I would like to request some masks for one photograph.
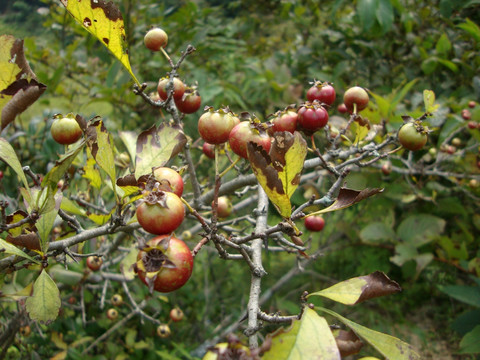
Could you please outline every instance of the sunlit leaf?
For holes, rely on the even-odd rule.
[[[387,359],[392,360],[421,360],[420,355],[414,350],[412,346],[395,337],[372,330],[347,319],[331,310],[320,307],[316,307],[316,309],[327,313],[338,319],[356,333],[358,337],[359,337],[372,346]]]
[[[136,148],[135,175],[136,179],[142,176],[151,174],[154,167],[164,166],[168,161],[178,154],[182,150],[188,140],[180,127],[163,123],[157,128],[154,126],[140,134],[137,139]]]
[[[61,0],[61,3],[65,6],[67,10],[85,29],[96,37],[102,44],[108,48],[111,52],[124,66],[138,85],[141,85],[133,73],[129,60],[124,23],[122,15],[117,6],[111,1],[107,2],[103,0],[80,1],[76,0]]]
[[[475,40],[475,41],[480,42],[480,27],[474,22],[467,18],[464,23],[462,23],[456,26],[462,29],[471,35]]]
[[[95,161],[91,156],[90,152],[88,152],[88,156],[87,161],[84,167],[83,168],[83,172],[82,177],[88,179],[91,186],[99,190],[102,184],[102,179],[100,173],[96,167],[95,166],[96,162]]]
[[[77,205],[77,203],[73,202],[73,201],[66,197],[62,197],[61,209],[69,213],[76,215],[85,215],[86,211],[82,208]]]
[[[270,350],[263,355],[262,360],[284,360],[307,359],[340,360],[340,354],[335,340],[327,322],[324,318],[319,316],[315,311],[307,307],[304,311],[301,320],[295,320],[289,330],[281,329],[274,333],[267,336],[271,337],[272,343]]]
[[[24,173],[22,166],[19,161],[14,149],[6,139],[0,137],[0,159],[9,165],[15,172],[19,177],[28,191],[30,192],[28,182]],[[27,201],[30,199],[26,199]]]
[[[435,93],[431,90],[424,90],[423,93],[424,102],[425,106],[425,111],[428,113],[433,113],[438,109],[439,105],[440,104],[435,104]]]
[[[33,288],[33,295],[27,298],[25,303],[27,312],[29,313],[31,319],[43,323],[48,323],[56,319],[61,305],[61,301],[58,287],[45,270],[42,270],[35,282]]]
[[[252,142],[248,143],[247,148],[248,158],[250,162],[254,173],[259,183],[265,191],[269,199],[275,206],[280,215],[285,218],[289,218],[291,214],[291,206],[290,199],[297,188],[299,183],[304,161],[307,151],[307,145],[300,133],[296,132],[292,134],[289,132],[275,132],[274,139],[269,154],[262,147]]]
[[[377,271],[368,275],[349,279],[336,284],[328,288],[308,295],[308,297],[313,296],[322,296],[347,305],[354,305],[373,298],[389,295],[401,291],[399,284],[388,278],[383,272]]]
[[[118,133],[121,140],[122,140],[131,158],[133,163],[135,163],[136,153],[136,151],[137,133],[133,131],[122,131]]]
[[[346,188],[341,188],[338,196],[335,202],[330,206],[324,209],[308,214],[306,217],[325,213],[340,210],[349,207],[367,198],[377,194],[383,192],[383,189],[375,188],[370,189],[368,188],[360,191]]]
[[[39,98],[42,93],[46,90],[46,86],[38,82],[35,75],[29,66],[25,57],[23,47],[23,40],[17,39],[9,35],[0,35],[0,95],[1,131],[14,120],[16,116],[24,111]]]
[[[35,263],[40,264],[40,262],[34,259],[18,248],[16,246],[9,243],[2,239],[0,239],[0,249],[4,249],[5,251],[4,252],[8,254],[19,256],[27,259]]]

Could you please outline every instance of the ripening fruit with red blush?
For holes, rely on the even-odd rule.
[[[287,131],[293,134],[297,130],[297,126],[298,116],[297,112],[291,109],[279,112],[278,114],[271,122],[273,126],[268,131],[271,136],[274,132],[278,132]]]
[[[471,118],[471,113],[468,109],[464,109],[461,111],[461,115],[464,120],[470,120]]]
[[[173,80],[173,99],[177,101],[181,100],[185,92],[185,84],[177,77],[176,76]],[[170,78],[168,77],[164,77],[159,80],[157,88],[158,96],[159,94],[160,99],[165,100],[168,98],[167,88],[168,82],[169,84]]]
[[[142,282],[148,286],[151,291],[156,291],[165,293],[180,289],[189,279],[193,270],[193,257],[191,252],[187,245],[181,240],[173,236],[163,235],[154,238],[148,241],[145,248],[139,251],[136,264],[135,264],[137,275]]]
[[[474,108],[476,106],[476,102],[472,100],[473,101],[469,101],[468,103],[468,107],[470,108]]]
[[[473,121],[469,121],[467,124],[468,128],[473,130],[474,129],[478,128],[477,127],[477,123]]]
[[[428,138],[427,134],[429,129],[416,122],[411,121],[404,124],[400,129],[398,133],[398,139],[401,145],[405,148],[409,150],[414,151],[422,149],[426,143]]]
[[[171,320],[174,322],[178,322],[184,319],[184,315],[183,311],[179,308],[176,307],[171,310],[169,315]]]
[[[215,146],[216,145],[205,142],[204,141],[202,148],[202,152],[209,158],[214,159],[215,157]]]
[[[343,114],[348,112],[348,110],[345,104],[344,103],[337,105],[337,110],[341,113]]]
[[[328,113],[324,107],[320,105],[316,104],[310,104],[308,103],[300,107],[298,111],[298,121],[297,125],[298,129],[302,131],[307,135],[311,135],[317,131],[325,126],[328,122],[329,117]]]
[[[52,124],[51,129],[51,134],[54,140],[58,143],[64,145],[69,145],[74,143],[78,141],[81,137],[83,133],[78,123],[74,117],[60,117],[56,118]]]
[[[147,33],[144,37],[144,43],[147,48],[152,51],[159,51],[162,49],[160,48],[165,48],[168,43],[168,35],[163,29],[156,27],[147,32]]]
[[[381,168],[382,173],[386,176],[390,175],[390,174],[392,171],[392,165],[390,161],[388,161],[384,163]]]
[[[198,121],[198,130],[200,135],[205,142],[212,144],[221,144],[229,140],[230,131],[241,121],[228,109],[221,109],[216,111],[212,108],[209,108],[205,113],[201,115]]]
[[[248,158],[247,149],[247,145],[249,142],[253,142],[262,147],[268,153],[270,149],[271,145],[271,140],[267,133],[262,129],[260,123],[259,126],[255,128],[255,124],[249,121],[243,121],[236,125],[231,131],[228,138],[229,144],[233,152],[243,158]]]
[[[369,96],[367,92],[364,88],[357,86],[353,86],[355,87],[350,88],[344,93],[344,97],[343,99],[345,104],[348,111],[353,112],[354,108],[354,104],[356,104],[356,108],[357,112],[361,111],[367,107],[369,102]]]
[[[102,258],[98,256],[89,256],[88,258],[87,256],[86,264],[89,269],[93,271],[98,271],[101,267],[103,263],[103,262]]]
[[[177,229],[184,220],[185,212],[184,206],[182,201],[175,193],[162,191],[159,190],[148,193],[144,198],[144,202],[138,206],[136,212],[137,220],[144,230],[152,234],[161,235],[170,233]]]
[[[187,87],[184,92],[183,96],[178,100],[174,98],[175,103],[179,111],[185,114],[191,114],[195,112],[200,109],[201,103],[201,97],[196,88],[192,87]]]
[[[218,196],[217,216],[220,218],[225,218],[227,217],[232,213],[233,209],[233,205],[229,198],[226,196],[220,196],[219,198]],[[213,203],[212,201],[212,205],[213,207]]]
[[[175,193],[178,197],[182,197],[184,187],[184,183],[182,178],[178,172],[170,168],[166,167],[159,167],[154,170],[153,173],[156,181],[160,184],[158,189],[165,191],[169,191]]]
[[[323,230],[323,229],[325,225],[325,221],[322,216],[317,216],[313,215],[313,216],[306,217],[304,221],[305,226],[309,231],[313,231],[317,232]]]
[[[306,94],[308,101],[312,102],[317,99],[320,103],[331,105],[335,102],[336,94],[334,87],[330,84],[326,82],[322,82],[316,81],[312,87],[308,90]]]

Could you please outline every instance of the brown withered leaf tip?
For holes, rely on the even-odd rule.
[[[90,148],[93,158],[96,159],[96,156],[98,152],[97,132],[96,129],[100,123],[101,125],[100,130],[103,132],[107,132],[105,125],[102,120],[98,115],[91,120],[95,120],[86,128],[87,142]]]
[[[344,330],[339,330],[335,337],[336,343],[342,357],[345,357],[359,352],[363,346],[363,343],[357,336],[353,331],[349,330],[348,331]]]
[[[341,188],[338,196],[336,202],[332,205],[332,209],[339,209],[347,207],[355,204],[367,198],[377,194],[383,192],[383,189],[377,188],[367,188],[360,191],[346,188]]]
[[[6,238],[6,241],[16,246],[26,248],[32,250],[41,250],[40,243],[40,241],[37,234],[35,233],[30,233],[26,234],[22,234],[14,237],[9,234]]]
[[[357,304],[370,299],[374,298],[388,295],[396,293],[402,290],[399,284],[388,277],[385,273],[378,271],[365,276],[359,277],[367,282],[362,289],[362,293],[356,303]]]

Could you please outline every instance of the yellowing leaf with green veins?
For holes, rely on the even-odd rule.
[[[433,113],[439,108],[439,104],[435,104],[435,93],[431,90],[424,90],[423,93],[425,108],[426,113]]]
[[[395,337],[372,330],[347,319],[331,310],[320,307],[315,307],[315,309],[330,314],[339,320],[347,326],[360,338],[372,346],[388,360],[420,360],[421,358],[419,354],[414,350],[412,346]]]
[[[304,162],[307,152],[307,145],[300,133],[296,132],[293,134],[289,132],[276,132],[273,137],[274,139],[269,154],[260,146],[252,142],[247,143],[247,148],[248,158],[250,162],[254,173],[259,183],[265,191],[268,197],[282,217],[287,218],[291,217],[291,206],[290,199],[299,184]]]
[[[4,253],[5,253],[22,257],[27,259],[35,263],[40,264],[40,262],[36,260],[18,248],[14,245],[9,243],[2,239],[0,239],[0,249],[4,249]]]
[[[103,45],[107,47],[112,54],[121,62],[130,74],[137,85],[141,85],[133,73],[130,65],[126,40],[126,36],[122,14],[116,5],[112,1],[107,2],[103,0],[60,0],[67,10],[84,28],[98,39]]]
[[[29,66],[24,54],[23,45],[23,40],[17,39],[10,35],[0,35],[0,111],[1,115],[0,120],[0,130],[2,130],[16,118],[16,116],[24,111],[39,98],[42,93],[46,90],[46,86],[38,82],[35,75]]]
[[[270,335],[272,343],[270,349],[263,355],[262,360],[286,360],[309,359],[336,360],[340,360],[341,358],[335,339],[326,320],[310,308],[306,307],[300,320],[295,320],[289,330],[281,329]]]
[[[100,173],[96,167],[95,166],[96,162],[95,161],[91,156],[90,152],[88,152],[88,155],[87,162],[83,168],[83,172],[82,177],[88,179],[90,184],[90,185],[99,190],[102,184],[102,179]]]
[[[137,179],[144,175],[150,175],[154,167],[164,166],[168,161],[182,151],[187,141],[187,139],[181,128],[175,125],[170,125],[163,123],[158,128],[154,126],[147,130],[142,132],[138,137],[136,143],[135,177]]]
[[[43,323],[49,323],[57,318],[61,303],[59,291],[58,287],[44,269],[42,271],[36,280],[33,287],[33,294],[25,300],[26,309],[31,319]]]
[[[334,203],[330,206],[324,209],[310,213],[306,217],[325,213],[340,210],[351,206],[369,197],[377,194],[383,192],[383,189],[375,188],[370,189],[368,188],[360,191],[346,188],[341,188],[338,196]]]
[[[94,222],[98,225],[103,225],[107,223],[108,222],[115,211],[115,208],[113,208],[109,214],[88,214],[88,218]]]
[[[394,281],[390,279],[383,273],[379,271],[377,271],[368,275],[353,278],[343,281],[323,290],[309,294],[308,297],[313,296],[322,296],[347,305],[354,305],[370,299],[395,293],[401,291],[400,286]]]

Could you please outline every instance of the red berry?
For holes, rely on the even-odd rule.
[[[86,262],[88,268],[93,271],[98,271],[101,267],[103,263],[103,262],[102,258],[98,256],[88,256]]]
[[[464,120],[470,120],[471,118],[471,113],[468,109],[464,109],[461,111],[461,115]]]
[[[174,99],[177,107],[180,112],[187,114],[191,114],[195,112],[200,109],[201,103],[201,96],[195,88],[187,87],[181,99]]]
[[[298,114],[292,109],[288,109],[288,110],[280,112],[272,121],[273,126],[269,130],[269,132],[272,136],[274,132],[289,131],[287,132],[293,133],[296,131],[297,127]]]
[[[356,104],[356,108],[357,112],[358,112],[366,108],[369,102],[369,96],[366,90],[359,86],[355,86],[350,88],[345,92],[344,97],[344,103],[349,111],[353,112],[354,108],[354,104]]]
[[[221,109],[215,112],[212,107],[199,117],[198,126],[198,130],[203,140],[211,144],[220,144],[228,141],[231,130],[241,121],[228,109]]]
[[[468,106],[470,108],[474,108],[476,106],[476,102],[474,101],[469,101]]]
[[[179,78],[175,77],[173,81],[173,99],[177,101],[181,100],[185,92],[185,85]],[[166,88],[170,80],[170,78],[168,77],[164,77],[159,80],[158,84],[157,89],[160,99],[165,100],[166,100],[168,96]]]
[[[310,135],[322,128],[328,123],[329,116],[326,110],[323,106],[319,105],[310,105],[306,104],[301,107],[298,111],[298,129],[304,132],[305,134]]]
[[[219,198],[218,196],[218,201],[217,214],[219,218],[225,218],[229,216],[232,212],[233,211],[233,207],[232,203],[228,197],[226,196],[220,196]],[[213,207],[213,203],[212,201],[212,205]]]
[[[477,123],[473,121],[469,121],[467,124],[468,128],[471,129],[476,129],[477,127]]]
[[[80,126],[74,117],[66,116],[68,117],[59,117],[52,123],[51,130],[51,134],[54,140],[58,143],[63,145],[67,145],[72,144],[79,140],[83,134],[82,130]]]
[[[147,48],[152,51],[160,51],[161,48],[165,48],[168,42],[168,36],[164,30],[160,28],[156,27],[148,31],[144,38],[144,43]]]
[[[259,131],[250,121],[243,121],[238,124],[233,128],[229,134],[229,143],[232,151],[241,157],[246,159],[248,157],[247,150],[247,145],[249,142],[253,142],[265,149],[268,154],[271,146],[271,140],[269,136],[263,130]]]
[[[160,183],[159,189],[165,191],[169,191],[175,193],[179,197],[181,197],[183,193],[184,183],[182,178],[178,172],[170,168],[166,167],[159,167],[154,170],[153,173],[156,181]]]
[[[179,308],[173,308],[170,312],[169,317],[170,315],[170,319],[174,322],[178,322],[180,321],[184,318],[184,314],[183,311]]]
[[[175,237],[166,235],[162,235],[154,238],[147,242],[147,247],[141,250],[137,257],[137,274],[141,281],[147,285],[152,291],[155,290],[161,292],[170,292],[178,289],[184,285],[191,276],[193,268],[193,257],[189,248],[183,241]]]
[[[347,113],[348,111],[348,110],[345,104],[343,102],[341,105],[340,103],[337,107],[337,109],[340,113],[344,114],[342,113]]]
[[[208,157],[212,159],[216,158],[215,157],[215,146],[216,145],[205,142],[204,141],[202,148],[203,153]]]
[[[319,231],[323,230],[325,223],[325,222],[322,216],[310,216],[305,218],[304,222],[306,229],[307,229],[311,231]]]
[[[317,82],[307,91],[307,97],[308,101],[312,102],[317,99],[320,103],[331,105],[335,102],[336,94],[334,87],[327,83]]]

